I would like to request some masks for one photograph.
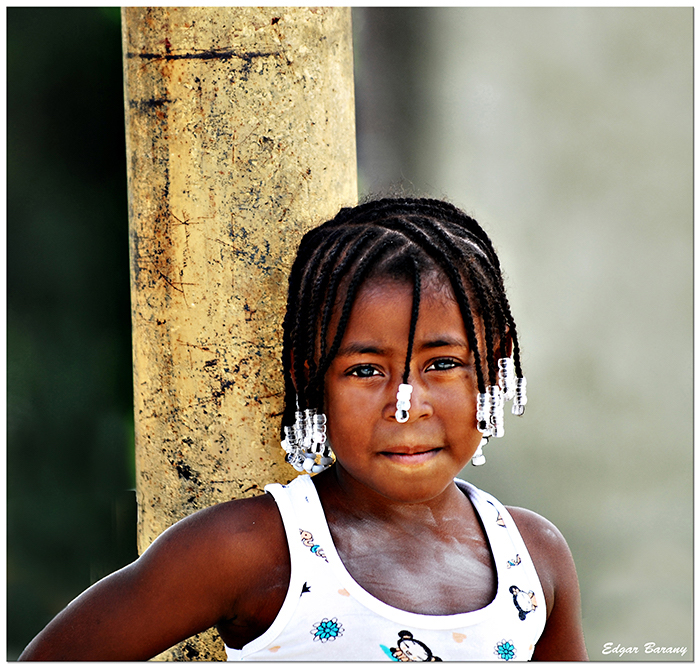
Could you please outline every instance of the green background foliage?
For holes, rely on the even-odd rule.
[[[126,175],[119,9],[109,8],[7,8],[7,374],[7,513],[7,630],[8,658],[14,658],[36,633],[78,593],[93,582],[136,557],[134,484]]]

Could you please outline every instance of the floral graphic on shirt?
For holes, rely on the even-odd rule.
[[[508,640],[509,641],[503,640],[496,644],[494,653],[501,659],[506,661],[513,660],[516,655],[516,651],[512,641]]]
[[[515,558],[507,561],[507,568],[515,567],[521,563],[521,559],[519,555],[520,554],[516,554]]]
[[[337,620],[337,618],[327,619],[329,618],[324,618],[321,622],[315,623],[311,631],[314,636],[313,640],[316,641],[320,640],[323,644],[329,641],[333,641],[342,635],[344,630],[341,624]]]
[[[429,647],[424,643],[414,638],[412,632],[404,630],[398,632],[398,638],[397,647],[389,648],[380,644],[381,649],[394,661],[409,662],[417,662],[442,661],[440,657],[434,656]]]
[[[322,558],[327,562],[328,561],[322,548],[318,545],[314,543],[314,540],[311,532],[301,529],[300,530],[300,535],[302,543],[306,546],[310,548],[311,552]]]
[[[518,611],[518,616],[520,620],[525,620],[527,614],[534,611],[537,607],[537,603],[535,595],[533,591],[526,592],[514,585],[509,588],[510,593],[513,595],[513,602]]]

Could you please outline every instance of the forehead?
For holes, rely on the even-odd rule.
[[[353,305],[361,308],[368,303],[379,304],[383,301],[388,303],[409,300],[413,303],[414,287],[411,281],[387,277],[378,277],[364,282],[357,292]],[[424,302],[434,302],[440,306],[449,307],[453,305],[458,306],[452,286],[446,277],[432,274],[421,278],[420,285],[420,305]]]
[[[382,279],[367,282],[360,288],[354,301],[343,339],[360,339],[366,336],[381,338],[396,336],[402,339],[407,336],[414,304],[414,294],[413,285],[407,282],[393,279]],[[465,328],[460,310],[449,282],[432,280],[421,286],[417,328],[424,338],[438,338],[448,332],[453,337],[465,338]]]
[[[378,272],[370,272],[356,289],[353,301],[353,305],[362,298],[374,293],[381,293],[386,296],[387,292],[395,291],[402,292],[408,291],[413,292],[413,275],[398,275],[394,273],[384,273],[380,267]],[[449,279],[443,271],[436,267],[430,267],[420,272],[421,301],[426,296],[433,298],[439,297],[456,302],[455,294]],[[347,297],[352,277],[347,274],[341,281],[335,301],[333,310],[342,309]]]

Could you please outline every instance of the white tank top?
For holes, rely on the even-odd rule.
[[[274,497],[284,523],[291,559],[290,584],[281,610],[268,630],[240,650],[226,648],[229,660],[286,661],[456,661],[529,660],[546,622],[545,601],[540,582],[529,554],[511,516],[500,502],[467,482],[455,478],[456,484],[468,495],[484,526],[496,567],[498,583],[496,596],[490,604],[476,611],[447,615],[423,615],[395,608],[375,598],[355,582],[344,566],[335,548],[315,486],[308,475],[301,475],[287,485],[273,484],[264,487]]]

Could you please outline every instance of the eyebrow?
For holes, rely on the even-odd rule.
[[[355,354],[370,354],[383,355],[387,353],[386,349],[371,343],[359,342],[350,342],[338,350],[337,357],[347,356]],[[423,342],[417,349],[432,349],[446,347],[452,347],[469,348],[467,342],[460,338],[446,337]]]
[[[377,346],[369,343],[359,342],[351,342],[340,348],[335,356],[341,357],[356,354],[371,354],[382,355],[386,353],[386,349]]]
[[[444,347],[454,347],[469,348],[469,347],[466,341],[460,338],[452,337],[441,338],[427,341],[421,344],[420,349],[428,349]]]

